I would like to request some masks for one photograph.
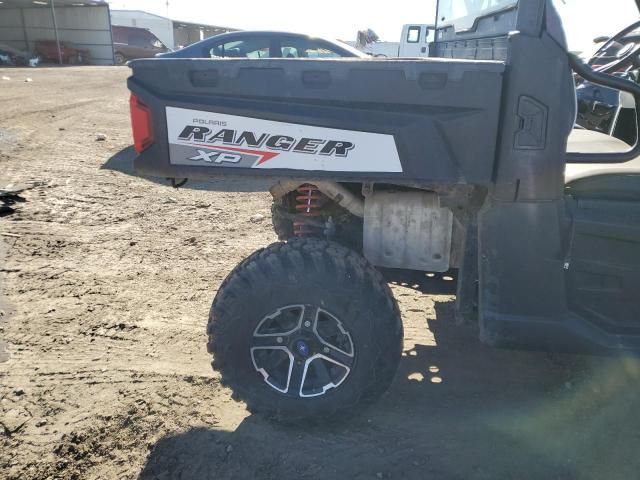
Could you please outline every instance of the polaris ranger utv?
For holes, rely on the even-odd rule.
[[[638,46],[596,71],[568,53],[561,22],[550,0],[439,0],[435,40],[428,59],[380,60],[358,59],[144,59],[131,62],[130,90],[137,172],[156,176],[203,179],[224,176],[259,176],[272,179],[274,226],[282,241],[261,249],[240,263],[223,282],[213,302],[208,327],[208,348],[225,384],[254,411],[286,420],[324,418],[350,411],[374,400],[391,384],[402,352],[402,323],[397,305],[377,266],[439,273],[458,268],[457,314],[460,319],[478,321],[481,341],[493,346],[614,353],[640,351],[640,144],[631,145],[603,133],[574,129],[576,110],[574,73],[591,82],[629,92],[639,105],[640,88],[636,83],[607,74],[638,58]]]

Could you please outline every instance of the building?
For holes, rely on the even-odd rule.
[[[53,45],[60,63],[64,60],[59,46],[67,43],[89,52],[89,57],[86,61],[92,64],[114,64],[109,9],[105,0],[0,0],[0,45],[26,52],[36,52],[38,43],[43,41]]]
[[[230,31],[235,31],[236,29],[224,27],[178,21],[139,10],[111,10],[111,25],[128,26],[145,28],[149,30],[168,47],[175,49],[183,47],[212,36]]]

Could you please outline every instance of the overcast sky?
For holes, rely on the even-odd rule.
[[[225,2],[211,0],[121,0],[109,1],[113,9],[133,9],[146,11],[178,20],[244,29],[267,29],[291,31],[341,40],[355,40],[357,30],[371,28],[385,41],[399,41],[402,24],[407,23],[433,23],[436,0],[398,0],[390,3],[359,0],[320,0],[316,1],[294,0],[234,0]],[[561,10],[572,50],[584,50],[590,48],[594,37],[599,35],[610,34],[640,18],[634,0],[554,0]]]

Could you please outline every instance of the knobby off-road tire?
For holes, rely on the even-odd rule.
[[[231,388],[235,399],[244,401],[250,411],[286,422],[329,420],[360,409],[376,400],[391,384],[401,358],[402,342],[402,323],[397,305],[387,284],[377,270],[358,254],[337,244],[318,239],[291,239],[288,243],[276,243],[253,254],[238,265],[225,279],[213,302],[208,325],[208,350],[213,356],[213,368],[220,372],[223,384]]]
[[[295,236],[294,235],[293,222],[294,214],[289,213],[286,205],[281,201],[272,203],[271,207],[272,221],[273,228],[279,240],[285,241]]]

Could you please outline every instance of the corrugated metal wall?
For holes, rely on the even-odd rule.
[[[174,37],[173,23],[170,19],[145,12],[134,10],[111,10],[111,19],[112,25],[128,26],[148,29],[169,48],[175,48]]]
[[[72,43],[79,48],[91,51],[91,64],[113,64],[113,53],[108,5],[98,6],[66,7],[55,7],[59,40]],[[0,42],[22,50],[33,51],[36,40],[55,40],[55,36],[52,17],[50,8],[35,8],[13,9],[2,8],[0,12]]]
[[[137,10],[111,10],[111,21],[112,25],[128,26],[148,29],[162,41],[167,47],[175,49],[189,45],[208,37],[229,31],[234,31],[234,29],[176,21],[170,19],[146,12]]]
[[[201,29],[195,26],[190,25],[184,27],[177,25],[174,29],[174,35],[176,48],[187,46],[191,44],[200,41],[202,38]]]
[[[5,44],[20,50],[28,50],[23,25],[21,9],[9,9],[5,8],[0,11],[0,44]]]

